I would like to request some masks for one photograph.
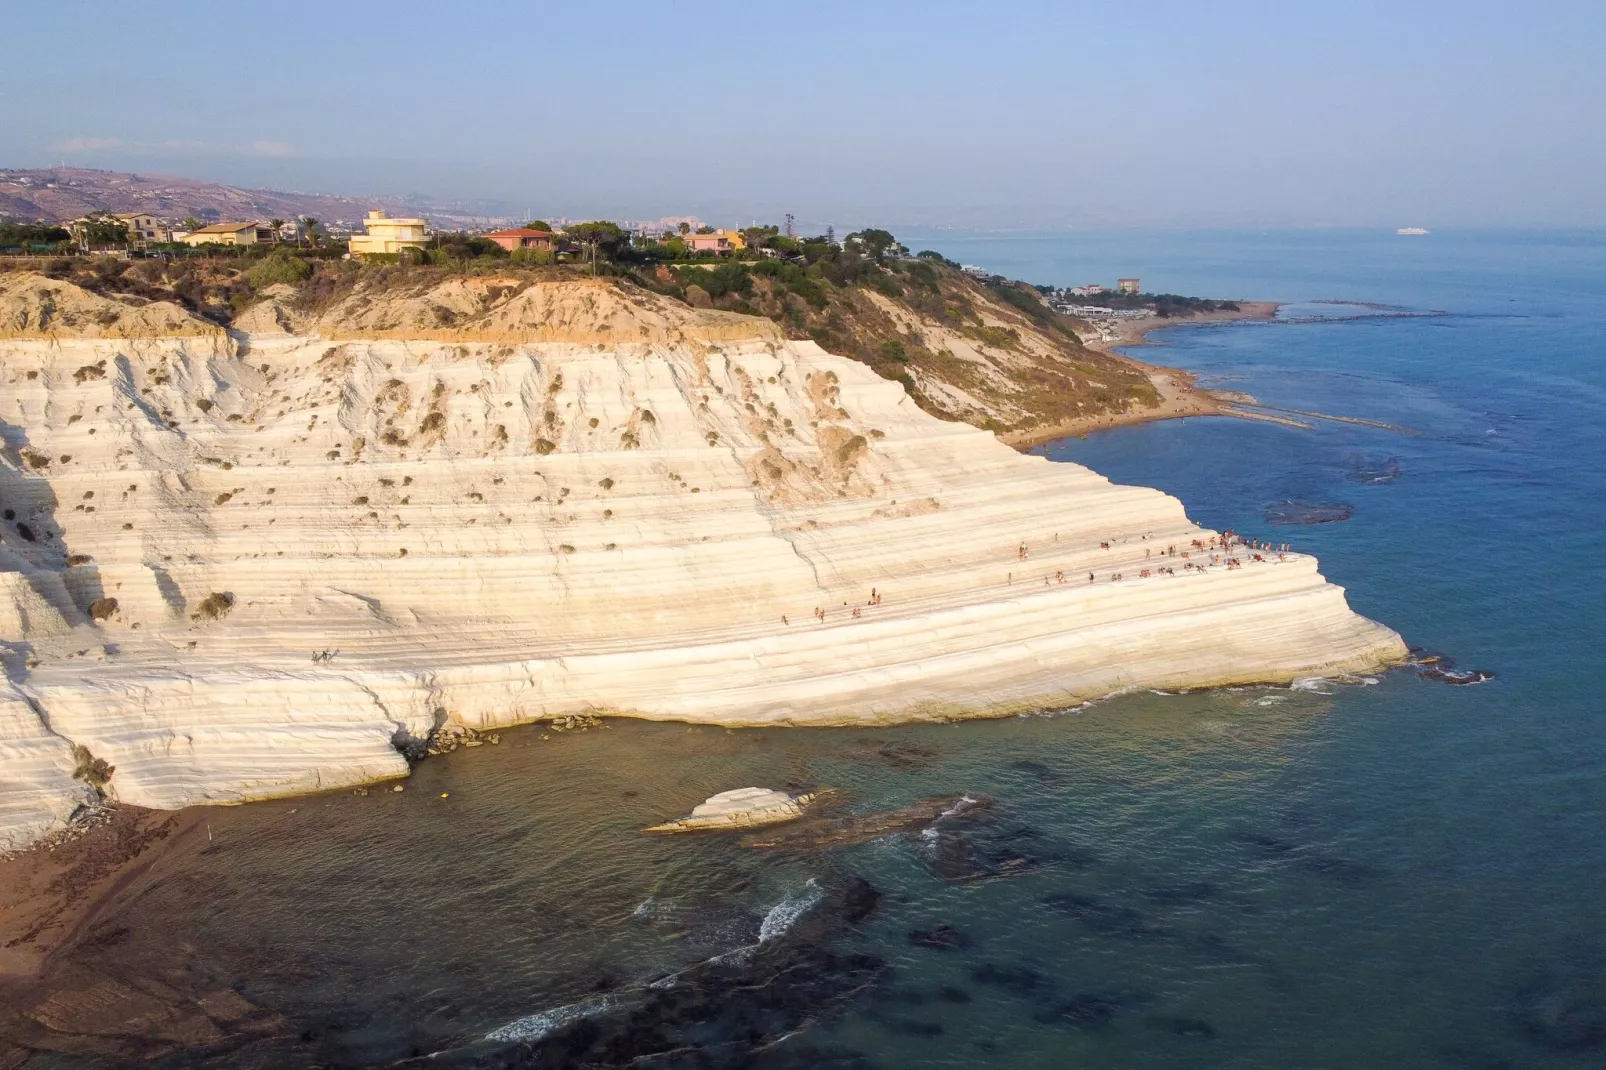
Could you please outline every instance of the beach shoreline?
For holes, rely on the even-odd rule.
[[[75,943],[98,915],[162,856],[204,822],[203,810],[197,806],[168,811],[119,804],[108,808],[104,819],[74,826],[0,859],[0,927],[9,937],[0,947],[0,1005],[10,983],[33,981],[47,971],[54,953]]]
[[[1217,325],[1234,322],[1268,321],[1274,318],[1281,304],[1267,301],[1243,301],[1237,309],[1203,313],[1183,319],[1148,318],[1118,321],[1112,337],[1084,343],[1086,348],[1118,356],[1133,363],[1147,374],[1162,399],[1157,407],[1116,414],[1104,414],[1000,433],[1000,440],[1018,450],[1027,450],[1062,438],[1082,436],[1089,433],[1162,420],[1206,416],[1244,417],[1198,386],[1195,375],[1187,371],[1144,361],[1115,351],[1122,348],[1153,345],[1148,336],[1155,331],[1181,327]]]

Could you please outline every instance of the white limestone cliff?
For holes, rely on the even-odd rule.
[[[988,433],[923,414],[898,386],[809,342],[782,341],[767,322],[690,309],[598,280],[482,290],[429,319],[430,295],[320,320],[284,307],[241,318],[264,329],[229,339],[170,305],[123,325],[101,308],[91,330],[51,331],[78,297],[48,284],[52,318],[38,328],[39,291],[0,283],[0,507],[0,649],[9,683],[0,697],[0,848],[18,846],[61,822],[86,792],[71,776],[73,744],[115,767],[107,795],[151,807],[251,800],[406,775],[395,742],[452,722],[480,729],[581,712],[730,724],[836,724],[991,715],[1074,703],[1127,689],[1270,682],[1371,667],[1405,655],[1398,635],[1353,613],[1309,556],[1214,567],[1190,543],[1210,539],[1170,496],[1009,449]],[[160,335],[119,337],[146,321],[162,324]]]

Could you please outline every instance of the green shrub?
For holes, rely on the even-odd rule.
[[[555,263],[555,255],[551,250],[535,248],[522,248],[510,252],[508,259],[511,264],[530,267],[549,266]]]
[[[246,272],[247,281],[254,287],[258,289],[280,283],[297,283],[311,275],[313,269],[309,262],[279,249]]]
[[[864,280],[865,285],[891,298],[901,298],[904,293],[903,287],[890,275],[879,273],[866,276]]]
[[[116,769],[103,759],[95,758],[84,744],[75,744],[73,750],[73,755],[75,762],[74,779],[81,780],[98,790],[105,787]]]

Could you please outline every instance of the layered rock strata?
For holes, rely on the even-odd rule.
[[[89,298],[10,278],[0,302],[8,339],[0,343],[0,646],[8,678],[0,698],[0,846],[16,846],[58,824],[86,794],[75,773],[74,744],[114,767],[106,794],[152,808],[250,800],[406,775],[398,745],[450,723],[481,729],[583,712],[737,725],[858,723],[992,715],[1079,702],[1123,690],[1282,681],[1373,666],[1405,655],[1395,633],[1355,614],[1307,555],[1227,567],[1191,546],[1210,539],[1170,496],[1011,450],[988,433],[923,414],[894,382],[747,318],[688,310],[602,282],[556,282],[503,296],[538,309],[434,328],[407,318],[406,337],[352,337],[325,321],[316,336],[270,329],[228,337],[174,308],[96,309],[93,328],[63,329],[63,307]],[[158,336],[122,336],[137,319],[165,325]],[[369,308],[363,329],[390,336],[389,319]],[[14,313],[47,294],[51,319]]]
[[[795,797],[774,789],[747,787],[718,793],[694,807],[689,815],[647,828],[647,832],[672,833],[706,830],[746,828],[776,824],[795,820],[803,815],[804,809],[815,797],[812,793]]]

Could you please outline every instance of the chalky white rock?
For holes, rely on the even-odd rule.
[[[754,787],[746,787],[720,792],[694,807],[689,815],[647,828],[648,832],[685,832],[705,830],[758,827],[790,821],[802,817],[805,807],[815,798],[811,793],[795,797],[779,790]]]
[[[601,280],[521,284],[483,315],[425,315],[429,296],[311,321],[283,308],[241,317],[265,329],[228,335],[171,305],[126,309],[64,283],[0,276],[0,506],[0,643],[8,682],[0,696],[0,847],[16,847],[59,825],[86,792],[71,776],[74,743],[116,767],[106,792],[119,801],[161,808],[262,799],[405,776],[395,743],[453,722],[479,730],[583,712],[730,725],[833,725],[1012,714],[1131,690],[1269,682],[1372,668],[1406,654],[1397,634],[1357,615],[1305,554],[1226,568],[1192,546],[1211,539],[1170,496],[1011,450],[987,432],[927,416],[899,386],[810,342],[784,341],[766,321],[693,310]]]

